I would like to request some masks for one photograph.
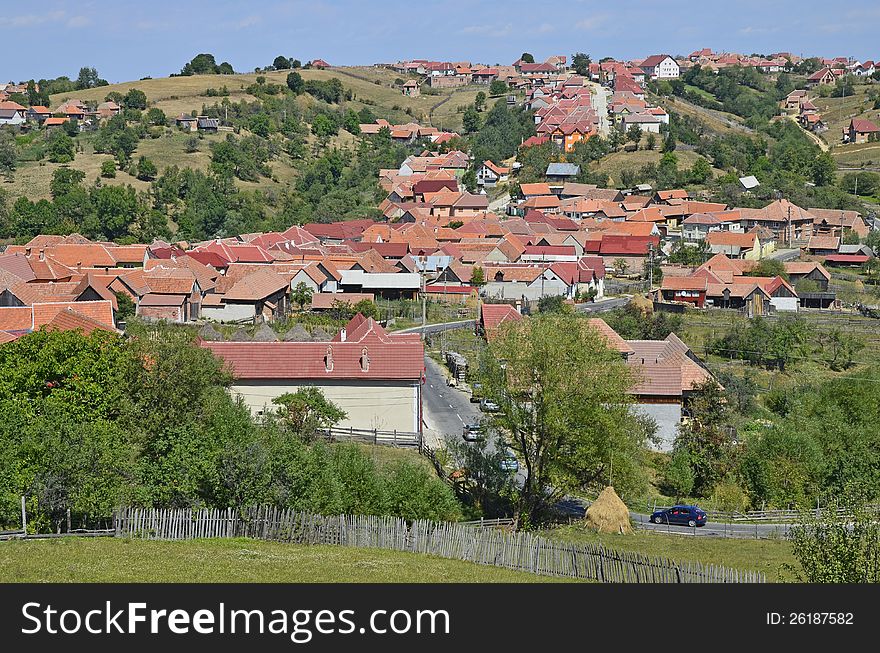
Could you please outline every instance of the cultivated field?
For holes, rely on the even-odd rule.
[[[0,543],[0,582],[261,582],[284,583],[313,582],[396,582],[406,583],[437,582],[556,582],[561,580],[498,568],[422,555],[373,549],[325,546],[304,546],[243,539],[178,541],[174,542],[104,538],[64,538],[51,540],[10,541]]]

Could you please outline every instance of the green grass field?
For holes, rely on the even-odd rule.
[[[240,539],[173,542],[119,539],[113,538],[64,538],[52,540],[13,541],[0,543],[0,582],[263,582],[282,583],[315,582],[398,582],[402,583],[503,582],[513,583],[554,582],[558,579],[423,555],[371,549],[325,546],[304,546]]]
[[[624,551],[636,552],[651,556],[660,556],[676,560],[716,564],[743,570],[752,570],[764,572],[769,582],[778,582],[790,576],[781,569],[782,565],[795,563],[789,542],[782,540],[756,540],[701,537],[676,536],[638,532],[632,535],[613,535],[599,534],[582,526],[572,525],[550,530],[543,534],[550,538],[568,542],[598,542],[605,546]]]
[[[621,174],[624,169],[631,169],[636,172],[643,166],[650,163],[658,164],[662,156],[660,149],[661,138],[657,134],[657,143],[654,150],[646,150],[642,149],[632,152],[619,151],[614,152],[591,164],[591,168],[595,171],[609,174],[609,185],[614,186],[620,183]],[[694,151],[676,150],[674,153],[678,159],[678,169],[690,168],[699,157]],[[644,138],[641,146],[644,147]],[[721,174],[720,170],[715,174]]]

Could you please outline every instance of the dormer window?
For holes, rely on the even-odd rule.
[[[332,347],[328,346],[324,357],[325,371],[329,373],[333,371],[334,367],[334,364],[332,351]]]
[[[368,353],[368,349],[364,346],[360,359],[360,364],[362,372],[369,372],[370,360]]]

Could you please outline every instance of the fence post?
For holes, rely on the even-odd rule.
[[[21,512],[22,530],[25,536],[27,535],[27,520],[26,515],[25,496],[21,496]]]

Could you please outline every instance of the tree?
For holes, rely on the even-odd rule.
[[[640,142],[642,135],[642,130],[637,124],[633,124],[627,129],[626,134],[627,140],[637,144]]]
[[[842,176],[841,185],[846,192],[856,195],[865,196],[870,196],[876,193],[880,187],[880,174],[865,171],[867,172],[851,172],[847,173]]]
[[[813,182],[816,186],[827,186],[835,183],[837,175],[837,164],[829,152],[822,152],[814,161],[812,174]]]
[[[508,87],[503,81],[495,79],[491,83],[489,89],[489,95],[493,97],[504,95],[508,91]]]
[[[670,153],[674,151],[676,147],[676,140],[674,135],[670,130],[665,137],[661,149],[661,153]]]
[[[116,318],[117,322],[125,322],[130,318],[134,316],[136,311],[136,306],[134,302],[128,294],[124,292],[118,291],[113,294],[116,296],[118,309],[116,312]]]
[[[449,436],[445,439],[444,449],[457,475],[456,487],[458,494],[482,517],[499,517],[509,515],[516,492],[513,473],[504,469],[505,452],[503,448],[492,448],[485,439],[473,443],[465,442],[460,438]]]
[[[474,108],[478,111],[482,111],[485,107],[486,99],[486,95],[484,91],[479,91],[475,97],[474,104]]]
[[[653,151],[656,145],[656,138],[655,134],[651,132],[647,135],[646,139],[645,148],[646,150]]]
[[[712,168],[710,163],[703,157],[699,157],[694,162],[690,171],[690,182],[696,184],[703,184],[712,178]]]
[[[304,82],[302,76],[296,72],[292,72],[287,75],[286,83],[290,90],[296,95],[301,94],[304,90]]]
[[[612,266],[615,273],[621,276],[625,276],[629,267],[628,262],[623,258],[618,258],[614,260]]]
[[[532,54],[527,52],[523,52],[520,58],[520,59],[523,63],[527,63],[534,64],[535,60]]]
[[[126,94],[124,98],[124,104],[127,109],[147,109],[147,97],[145,93],[139,89],[135,88],[131,88]]]
[[[589,75],[589,68],[591,61],[590,55],[580,52],[578,52],[572,55],[572,65],[577,75],[588,77]]]
[[[470,280],[470,284],[475,287],[479,288],[486,283],[485,274],[484,269],[480,266],[474,266],[472,269],[472,275]]]
[[[643,483],[641,460],[643,448],[653,433],[653,425],[630,411],[628,390],[634,382],[630,369],[616,351],[610,349],[601,334],[590,326],[588,321],[572,314],[551,313],[504,324],[481,356],[479,376],[485,397],[498,405],[500,409],[488,418],[489,430],[510,446],[523,466],[525,476],[515,510],[520,527],[539,524],[547,509],[566,493],[595,491],[612,482],[621,492],[638,491]]]
[[[148,110],[145,117],[147,124],[155,126],[166,126],[167,122],[167,115],[160,109],[153,107]]]
[[[307,441],[314,440],[320,431],[329,429],[339,422],[347,417],[347,413],[325,397],[321,390],[315,387],[304,387],[292,393],[286,393],[272,400],[273,404],[279,406],[278,417],[285,426],[300,437]]]
[[[78,77],[75,83],[76,90],[84,90],[107,85],[107,81],[100,78],[96,69],[92,67],[84,67],[80,69]]]
[[[277,70],[291,69],[291,61],[286,57],[278,55],[273,62],[273,67]]]
[[[185,142],[184,148],[186,153],[194,153],[199,151],[199,141],[198,137],[193,135],[187,138]]]
[[[208,53],[202,53],[197,55],[188,63],[184,67],[181,71],[181,75],[216,74],[219,70],[213,55]]]
[[[563,312],[566,307],[564,300],[564,296],[560,295],[550,295],[539,298],[538,309],[540,313],[557,312]]]
[[[54,129],[49,136],[47,150],[50,161],[54,163],[68,163],[73,161],[75,153],[73,139],[62,130]]]
[[[102,162],[100,176],[104,178],[116,178],[116,166],[115,161],[111,160],[106,160]]]
[[[783,262],[777,259],[772,259],[766,258],[760,260],[752,269],[750,273],[752,276],[763,277],[774,277],[779,276],[787,280],[789,277]]]
[[[808,583],[880,583],[880,526],[873,512],[858,506],[851,510],[854,515],[838,515],[835,511],[827,510],[815,517],[806,512],[796,525],[789,531],[788,538],[792,546],[792,552],[799,566],[786,565],[787,569],[792,572],[797,582]]]
[[[466,133],[472,133],[478,131],[480,127],[480,116],[474,106],[470,106],[464,111],[462,122],[463,128]]]
[[[0,172],[5,173],[11,173],[16,170],[17,153],[15,139],[13,135],[7,130],[4,129],[0,131]]]
[[[152,181],[158,173],[156,166],[151,160],[144,156],[141,156],[137,165],[137,178],[146,181]]]
[[[311,302],[313,291],[305,282],[299,282],[292,291],[291,295],[291,299],[299,306],[300,310],[303,310],[305,305]]]

